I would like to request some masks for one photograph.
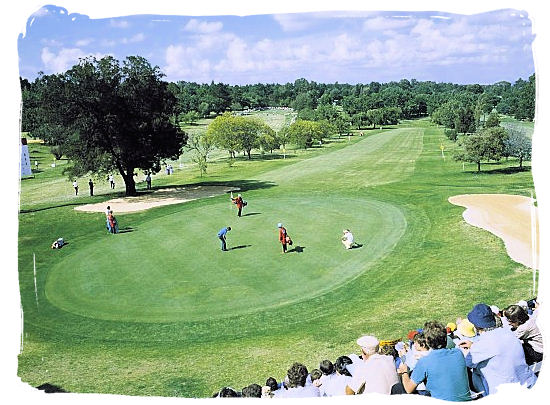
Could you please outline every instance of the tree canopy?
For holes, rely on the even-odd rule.
[[[104,173],[117,170],[124,179],[127,196],[136,194],[134,175],[136,169],[159,172],[162,160],[178,157],[187,137],[172,122],[176,99],[169,90],[158,67],[152,67],[146,59],[134,56],[126,58],[122,64],[111,56],[100,59],[91,57],[83,59],[65,73],[47,76],[41,75],[34,84],[41,105],[35,112],[32,131],[41,135],[49,143],[60,146],[72,163],[68,174],[75,176],[90,173]]]

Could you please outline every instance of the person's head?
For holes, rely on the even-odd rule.
[[[107,206],[107,210],[111,211],[110,210],[110,206]]]
[[[260,398],[262,395],[262,388],[260,385],[256,384],[251,384],[248,386],[243,388],[242,391],[242,397],[255,398]]]
[[[379,342],[377,338],[373,336],[362,336],[357,340],[357,344],[360,346],[363,356],[365,360],[372,355],[378,352],[379,346]]]
[[[490,307],[483,303],[479,303],[474,306],[472,310],[468,314],[468,319],[478,330],[482,331],[486,329],[492,329],[496,327],[496,323],[494,314]]]
[[[278,223],[277,226],[278,228],[282,228],[282,223]]]
[[[266,381],[266,386],[270,387],[271,391],[273,392],[277,390],[278,388],[278,384],[276,379],[272,377],[269,377]]]
[[[225,387],[221,389],[218,395],[220,397],[237,397],[239,396],[237,392],[233,389],[229,387]]]
[[[320,369],[316,369],[312,370],[310,374],[311,374],[311,380],[312,382],[316,380],[320,379],[323,374]]]
[[[333,363],[329,360],[324,360],[320,362],[319,368],[324,375],[329,375],[333,373],[334,371],[334,367]]]
[[[507,319],[510,324],[515,328],[523,324],[529,320],[529,316],[525,309],[518,305],[511,305],[505,309],[503,314]]]
[[[232,229],[230,228],[232,227],[228,226],[226,227],[227,231],[230,231]]]
[[[111,210],[109,210],[109,214],[113,214],[113,211]]]
[[[380,345],[379,348],[378,353],[382,355],[386,355],[391,356],[395,358],[397,357],[397,352],[393,344],[383,344],[385,345]]]
[[[241,194],[238,194],[238,197],[241,197]]]
[[[447,334],[445,325],[439,322],[435,321],[429,321],[424,324],[423,333],[425,337],[427,346],[432,349],[441,349],[446,347],[447,343]]]
[[[425,334],[423,333],[418,333],[413,337],[413,342],[415,350],[420,351],[425,351],[429,350]]]
[[[308,371],[306,366],[300,363],[295,362],[292,366],[288,369],[287,374],[289,386],[291,388],[301,387],[305,386],[306,380],[308,375]]]
[[[347,370],[348,365],[352,364],[353,363],[351,359],[347,356],[341,356],[336,359],[336,360],[334,364],[336,372],[341,375],[350,376],[351,378],[351,373]]]

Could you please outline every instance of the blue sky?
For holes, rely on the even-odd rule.
[[[111,55],[121,60],[130,55],[145,56],[153,65],[158,65],[170,81],[221,82],[232,84],[242,84],[262,82],[291,82],[300,77],[321,82],[351,83],[408,79],[443,81],[459,83],[493,83],[501,80],[514,81],[519,77],[526,78],[534,72],[532,48],[533,34],[530,20],[525,12],[509,9],[469,15],[434,12],[322,12],[244,16],[191,16],[131,15],[114,18],[92,18],[54,6],[45,6],[29,17],[25,34],[19,37],[18,45],[21,76],[34,80],[39,71],[49,74],[67,70],[82,57]]]

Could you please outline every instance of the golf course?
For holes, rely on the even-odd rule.
[[[289,147],[285,152],[255,153],[250,160],[241,155],[229,164],[226,151],[216,150],[204,176],[185,154],[173,164],[175,173],[154,175],[151,191],[145,189],[142,172],[136,178],[139,196],[161,190],[169,198],[170,190],[185,187],[228,187],[249,202],[240,218],[228,192],[128,213],[115,212],[121,233],[107,233],[104,212],[88,212],[74,209],[85,204],[109,205],[111,199],[124,197],[122,179],[117,176],[115,190],[111,190],[105,178],[97,178],[95,196],[87,194],[87,177],[78,180],[82,190],[75,197],[70,180],[61,172],[68,162],[62,159],[54,166],[46,145],[29,143],[30,161],[40,161],[39,170],[21,182],[19,225],[19,279],[24,322],[18,375],[32,387],[49,382],[71,392],[155,396],[208,397],[223,386],[242,387],[254,382],[263,385],[269,375],[281,380],[294,360],[316,369],[321,360],[357,352],[356,338],[367,333],[382,339],[399,339],[431,319],[447,323],[465,316],[478,301],[502,308],[532,295],[532,270],[510,259],[502,239],[485,230],[468,224],[461,216],[466,208],[449,203],[449,197],[468,194],[509,194],[529,197],[535,192],[529,162],[520,170],[516,159],[488,162],[479,173],[475,163],[456,162],[451,155],[458,146],[444,135],[444,129],[425,118],[353,133],[349,136],[335,136],[306,150]],[[294,243],[284,255],[278,240],[277,223],[283,223]],[[341,244],[342,229],[351,229],[358,245],[347,251]],[[288,122],[287,113],[258,113],[258,118]],[[227,252],[221,251],[217,232],[228,225]],[[50,249],[51,243],[61,236],[68,243],[61,249]]]

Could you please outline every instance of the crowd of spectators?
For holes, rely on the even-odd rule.
[[[409,332],[406,339],[380,341],[375,336],[365,335],[356,340],[360,352],[338,357],[334,362],[327,359],[321,361],[318,368],[309,371],[305,365],[297,362],[291,365],[286,374],[279,383],[274,377],[269,377],[263,386],[252,384],[239,391],[227,386],[215,393],[214,397],[302,398],[376,393],[392,395],[419,394],[450,401],[465,401],[474,400],[497,392],[498,386],[507,383],[517,383],[530,388],[535,384],[543,357],[542,336],[536,324],[539,305],[534,298],[528,302],[521,301],[502,310],[497,307],[481,303],[474,306],[465,319],[460,318],[446,325],[437,321],[428,321],[420,328]]]

